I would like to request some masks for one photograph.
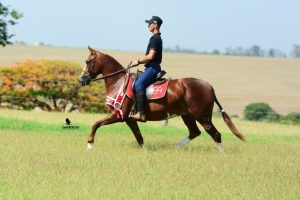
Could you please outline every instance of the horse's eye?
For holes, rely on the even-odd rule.
[[[86,64],[89,64],[90,62],[90,60],[86,60]]]

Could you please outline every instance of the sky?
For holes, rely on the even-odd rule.
[[[144,20],[154,15],[160,16],[163,20],[161,30],[164,47],[174,47],[178,45],[182,48],[193,49],[197,51],[211,51],[215,49],[223,50],[228,47],[236,47],[240,46],[248,48],[255,44],[260,46],[264,49],[275,48],[290,54],[294,44],[300,44],[300,0],[294,0],[198,0],[184,0],[179,1],[153,0],[149,1],[139,0],[116,1],[88,0],[83,1],[75,0],[53,0],[49,1],[41,0],[0,0],[5,5],[9,5],[13,8],[23,13],[24,17],[19,21],[18,25],[9,28],[10,32],[16,35],[13,40],[24,41],[30,44],[41,42],[56,46],[83,47],[90,45],[97,48],[106,49],[115,49],[137,51],[145,51],[147,45],[151,35]]]

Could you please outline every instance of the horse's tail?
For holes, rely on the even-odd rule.
[[[242,133],[236,128],[228,114],[227,114],[219,102],[215,94],[214,93],[215,99],[215,101],[221,111],[223,118],[225,122],[229,128],[234,134],[236,136],[243,141],[245,141],[245,139]]]

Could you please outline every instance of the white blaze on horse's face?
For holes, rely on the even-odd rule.
[[[85,63],[85,67],[84,65],[83,70],[81,74],[81,77],[88,74],[87,69],[87,65]]]
[[[85,75],[89,75],[87,74],[91,75],[93,73],[93,69],[96,61],[97,56],[96,54],[93,54],[89,55],[89,56],[85,62],[85,66],[83,70],[83,72]]]

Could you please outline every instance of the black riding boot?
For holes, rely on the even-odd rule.
[[[145,112],[145,103],[146,99],[145,92],[144,90],[138,90],[140,91],[136,91],[136,95],[137,107],[138,111],[135,115],[131,115],[131,118],[135,119],[139,121],[145,122],[146,121]]]

